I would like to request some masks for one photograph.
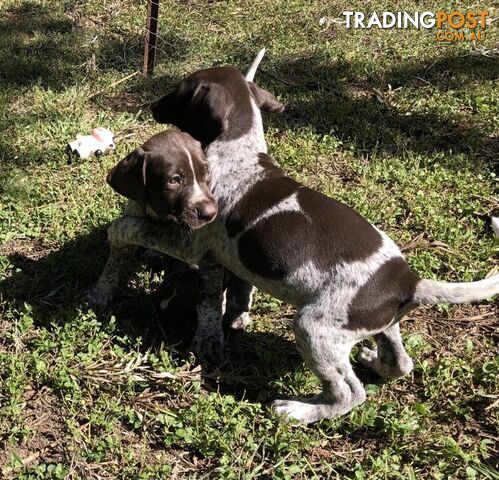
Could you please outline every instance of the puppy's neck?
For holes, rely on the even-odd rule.
[[[227,131],[209,145],[205,153],[210,166],[212,176],[211,185],[212,190],[219,204],[219,216],[222,216],[225,209],[247,191],[259,176],[258,153],[266,153],[267,149],[263,129],[262,119],[260,110],[251,98],[252,114],[249,130],[237,136],[233,136],[230,127],[230,123]]]
[[[245,132],[236,136],[234,133],[235,126],[231,125],[230,118],[228,129],[209,145],[205,153],[212,169],[212,175],[216,175],[218,171],[222,171],[227,174],[231,170],[240,168],[242,163],[245,164],[258,153],[266,153],[267,149],[264,135],[262,119],[260,110],[251,98],[252,116],[249,129]]]

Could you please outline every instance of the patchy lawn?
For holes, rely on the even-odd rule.
[[[355,366],[368,391],[368,401],[348,415],[309,427],[292,426],[266,413],[264,405],[273,398],[316,391],[319,385],[295,351],[290,325],[293,309],[261,293],[257,297],[250,331],[231,335],[227,347],[228,362],[222,369],[203,378],[192,360],[180,357],[165,346],[148,296],[154,288],[145,272],[132,280],[109,315],[83,311],[82,295],[96,280],[106,259],[105,226],[118,215],[123,202],[105,183],[106,170],[161,127],[153,123],[146,106],[182,76],[202,67],[230,64],[245,69],[262,45],[269,49],[255,81],[277,95],[288,107],[282,115],[264,118],[271,155],[294,177],[354,207],[405,247],[411,267],[421,276],[451,280],[475,280],[499,268],[497,242],[493,237],[488,218],[498,210],[499,106],[499,74],[497,21],[487,27],[485,43],[435,42],[433,32],[412,30],[347,30],[336,21],[343,10],[419,10],[420,1],[359,2],[304,0],[163,1],[161,5],[159,66],[150,80],[137,75],[121,83],[116,83],[141,68],[146,2],[137,0],[96,1],[3,0],[0,9],[0,477],[8,479],[65,478],[206,478],[499,479],[499,410],[498,303],[416,310],[403,323],[405,342],[416,368],[407,378],[386,383],[359,366]],[[117,133],[117,151],[99,159],[69,162],[63,151],[68,140],[101,124]],[[498,18],[492,1],[479,6]],[[424,10],[450,9],[431,1]],[[452,6],[466,11],[464,1]]]

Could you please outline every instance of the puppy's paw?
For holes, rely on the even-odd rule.
[[[288,400],[275,400],[271,405],[272,410],[276,413],[289,419],[293,419],[303,424],[309,424],[324,419],[336,417],[347,413],[354,407],[359,405],[365,400],[366,396],[363,389],[355,394],[352,393],[340,401],[337,401],[326,395],[322,394],[307,398],[296,398]]]
[[[276,400],[271,403],[271,409],[278,415],[289,421],[294,421],[305,425],[311,423],[315,422],[322,417],[317,406],[305,401],[295,400]]]
[[[362,348],[359,353],[357,358],[360,363],[365,366],[369,368],[373,368],[373,367],[377,362],[377,349],[375,348],[362,347]]]
[[[217,366],[224,362],[224,340],[222,332],[197,332],[191,344],[190,350],[194,353],[197,359],[201,364],[213,366]]]
[[[87,292],[84,297],[84,301],[88,307],[95,311],[100,311],[105,310],[110,307],[113,297],[111,293],[94,287]]]
[[[391,362],[383,361],[379,358],[377,348],[370,349],[372,348],[363,347],[358,356],[358,361],[363,365],[371,369],[381,377],[387,379],[396,379],[405,375],[411,372],[413,368],[413,363],[410,357],[405,352],[396,358],[393,358]]]
[[[251,318],[250,317],[249,312],[243,312],[243,313],[233,318],[229,316],[224,317],[224,324],[229,326],[229,328],[236,330],[245,330],[251,322]]]

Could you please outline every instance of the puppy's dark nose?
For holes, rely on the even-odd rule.
[[[209,222],[213,220],[217,214],[218,210],[216,203],[209,201],[205,201],[205,202],[198,204],[196,208],[197,210],[197,214],[199,219],[205,222]]]

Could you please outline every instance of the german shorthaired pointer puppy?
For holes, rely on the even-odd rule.
[[[273,407],[277,413],[291,417],[305,423],[344,414],[365,400],[365,391],[349,362],[350,351],[357,342],[374,335],[378,348],[363,348],[359,360],[385,378],[396,378],[411,371],[413,364],[402,344],[398,323],[403,315],[420,304],[456,303],[478,301],[499,293],[499,275],[481,281],[455,284],[421,279],[410,270],[399,249],[392,240],[349,207],[302,185],[286,175],[266,153],[261,111],[281,111],[283,107],[270,93],[249,82],[235,68],[223,67],[199,71],[183,79],[173,91],[158,101],[152,108],[155,119],[163,123],[171,123],[188,132],[203,144],[212,175],[211,185],[219,210],[217,218],[208,225],[189,234],[148,219],[127,217],[116,220],[108,229],[108,239],[115,249],[138,245],[159,250],[191,263],[197,262],[208,253],[219,263],[260,289],[297,307],[293,325],[298,349],[306,363],[322,382],[322,392],[313,397],[274,401]],[[201,352],[222,349],[222,267],[212,264],[202,267],[208,286],[203,293],[196,336]]]
[[[118,163],[108,174],[107,181],[112,188],[129,199],[125,211],[125,215],[138,216],[148,216],[175,226],[179,230],[193,231],[213,221],[217,214],[217,203],[209,188],[209,167],[200,143],[184,132],[166,131],[154,136]],[[107,307],[113,295],[123,281],[127,279],[126,272],[134,269],[138,260],[134,253],[136,247],[127,247],[126,253],[112,250],[104,271],[96,287],[87,296],[87,300],[92,307]]]

